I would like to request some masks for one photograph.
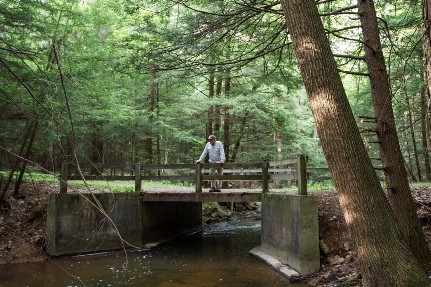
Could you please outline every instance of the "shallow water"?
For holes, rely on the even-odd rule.
[[[145,286],[166,287],[198,286],[203,287],[230,286],[234,287],[245,286],[293,286],[297,287],[309,285],[289,284],[287,280],[264,263],[253,256],[249,255],[249,251],[260,243],[260,221],[249,219],[238,219],[205,227],[202,231],[178,239],[150,250],[139,250],[120,252],[64,258],[33,264],[17,264],[0,266],[0,287],[41,287],[110,286],[141,287]]]

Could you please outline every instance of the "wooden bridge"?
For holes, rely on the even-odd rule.
[[[120,180],[124,181],[133,180],[135,184],[135,192],[142,192],[142,181],[195,182],[194,187],[183,187],[169,186],[161,188],[146,188],[142,194],[143,201],[169,201],[179,202],[183,201],[194,202],[261,202],[262,194],[270,191],[270,184],[287,186],[295,184],[298,188],[298,194],[307,195],[307,157],[301,154],[295,158],[282,160],[244,163],[223,163],[223,175],[210,175],[210,168],[220,164],[205,163],[191,164],[142,164],[138,163],[126,165],[110,164],[97,164],[82,166],[74,166],[63,162],[60,178],[60,193],[67,193],[69,180],[96,180],[111,181]],[[203,191],[204,181],[221,180],[236,186],[232,188],[223,188],[221,192],[209,192]]]
[[[142,246],[165,241],[202,228],[202,202],[261,202],[261,245],[254,254],[263,258],[270,256],[298,271],[302,275],[311,274],[320,268],[317,197],[307,194],[307,158],[301,155],[296,158],[276,161],[266,161],[251,163],[224,163],[224,175],[210,175],[209,170],[213,165],[207,163],[197,164],[162,164],[146,165],[137,163],[128,165],[96,164],[88,166],[63,164],[60,179],[60,193],[51,193],[48,200],[47,225],[47,252],[53,256],[98,251],[122,249],[125,241],[132,246]],[[117,181],[134,180],[134,192],[106,192],[94,193],[90,191],[81,193],[67,192],[69,180],[85,180]],[[142,189],[142,181],[194,182],[190,187],[169,185],[152,189]],[[212,180],[224,180],[231,188],[225,188],[220,192],[212,192],[204,191],[204,182]],[[297,185],[299,196],[290,193],[270,192],[278,184]]]

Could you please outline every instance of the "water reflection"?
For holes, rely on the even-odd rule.
[[[40,287],[111,286],[140,287],[144,286],[167,287],[196,286],[203,287],[230,286],[234,287],[245,286],[293,286],[287,280],[247,252],[260,243],[260,221],[249,219],[238,219],[230,222],[226,222],[208,226],[201,231],[150,250],[136,250],[132,251],[100,254],[59,259],[35,264],[21,264],[0,266],[0,287],[13,287],[17,286]],[[296,284],[295,287],[306,286]]]

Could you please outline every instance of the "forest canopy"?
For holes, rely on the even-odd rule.
[[[0,22],[4,28],[0,34],[0,122],[0,169],[12,167],[18,155],[47,170],[57,172],[63,161],[103,163],[192,163],[198,158],[209,134],[215,134],[225,145],[227,160],[242,162],[296,157],[299,153],[307,155],[311,166],[326,165],[288,31],[279,1],[167,1],[104,0],[72,1],[0,1]],[[383,50],[389,74],[393,98],[392,102],[403,155],[411,179],[420,179],[425,175],[428,137],[423,59],[421,7],[407,2],[380,2],[376,4]],[[379,166],[378,148],[373,132],[373,112],[367,68],[363,60],[363,45],[355,3],[348,1],[322,1],[317,4],[353,112],[374,165]]]

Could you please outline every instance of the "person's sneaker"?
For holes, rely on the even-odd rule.
[[[213,192],[221,192],[221,190],[216,188],[215,188]]]
[[[213,187],[212,186],[209,190],[209,192],[217,192],[217,189]]]

